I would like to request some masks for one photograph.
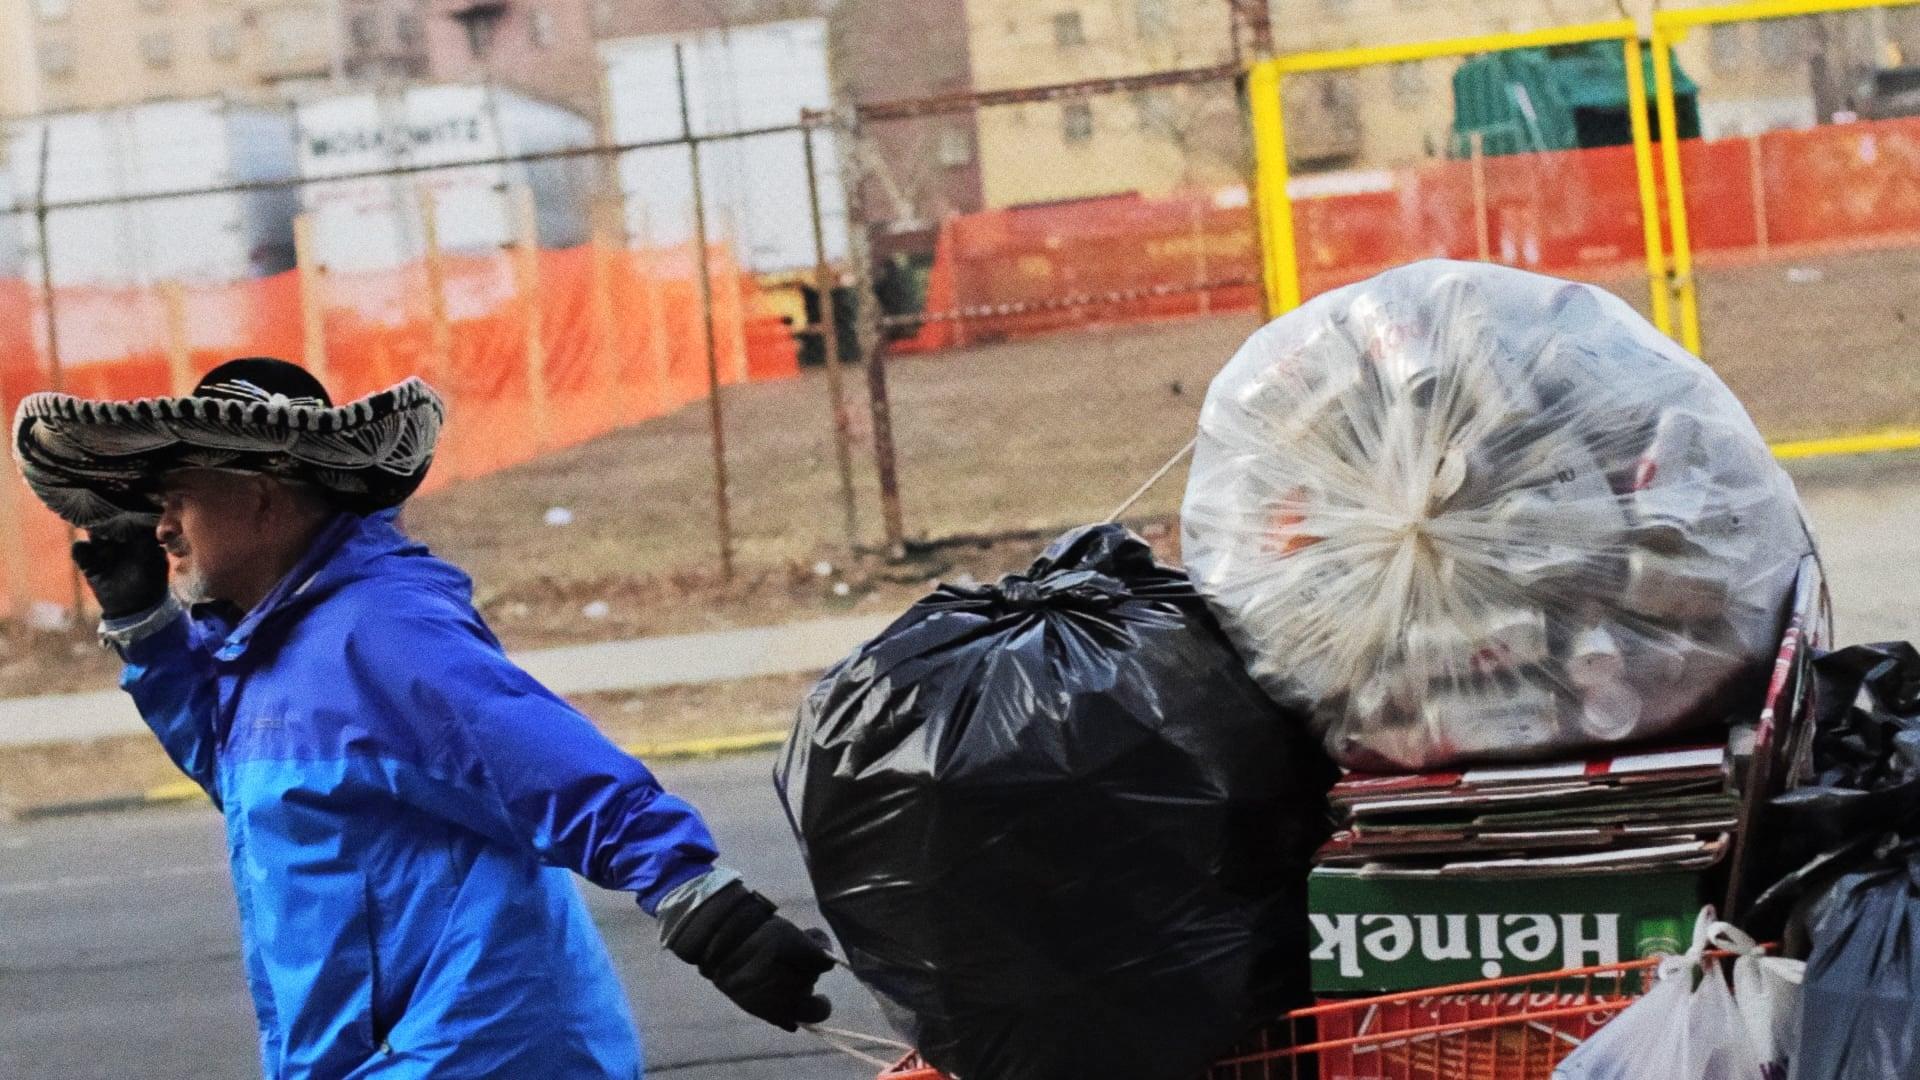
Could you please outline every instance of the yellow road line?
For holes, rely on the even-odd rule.
[[[630,744],[620,747],[623,751],[644,760],[654,761],[718,756],[724,754],[768,749],[780,746],[788,737],[787,730],[780,730],[673,742],[650,744]]]
[[[1920,449],[1920,429],[1904,429],[1864,434],[1779,442],[1770,445],[1775,457],[1781,459],[1798,459],[1863,454]]]
[[[187,780],[180,780],[148,789],[141,798],[147,803],[167,803],[187,801],[205,797],[205,793],[198,784]]]

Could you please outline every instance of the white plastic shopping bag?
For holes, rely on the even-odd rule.
[[[1716,962],[1703,959],[1716,934],[1739,931],[1713,921],[1711,908],[1701,911],[1689,952],[1665,959],[1658,968],[1659,981],[1647,995],[1621,1012],[1573,1052],[1554,1070],[1554,1080],[1761,1080],[1763,1073],[1743,1018]]]
[[[1788,1074],[1792,1049],[1798,1043],[1801,987],[1805,971],[1805,961],[1763,956],[1757,948],[1738,957],[1733,966],[1733,982],[1736,1003],[1745,1021],[1750,1040],[1766,1080],[1785,1080]]]
[[[1715,923],[1707,930],[1710,947],[1734,953],[1732,980],[1734,1000],[1742,1018],[1749,1043],[1766,1080],[1786,1080],[1792,1048],[1798,1043],[1800,1016],[1800,997],[1806,962],[1766,956],[1761,946],[1745,933],[1725,923]]]

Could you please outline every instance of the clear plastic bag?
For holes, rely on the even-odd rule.
[[[1183,511],[1183,558],[1264,687],[1281,702],[1310,712],[1333,757],[1352,768],[1422,769],[1460,761],[1539,758],[1590,746],[1660,736],[1742,707],[1773,654],[1799,558],[1812,548],[1793,488],[1738,401],[1712,372],[1603,290],[1497,266],[1429,260],[1324,295],[1256,332],[1210,386]]]
[[[1741,1012],[1716,962],[1703,958],[1708,947],[1727,943],[1713,940],[1731,932],[1750,949],[1752,941],[1725,924],[1713,922],[1711,908],[1700,913],[1690,951],[1661,962],[1658,983],[1645,996],[1615,1016],[1556,1067],[1553,1080],[1762,1080],[1763,1070]]]

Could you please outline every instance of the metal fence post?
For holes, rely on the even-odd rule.
[[[848,203],[848,256],[855,282],[857,341],[866,369],[872,420],[875,462],[879,481],[886,548],[890,557],[901,558],[905,555],[904,530],[886,370],[885,344],[881,332],[881,315],[874,286],[865,212],[865,172],[857,149],[862,133],[857,111],[849,107],[842,110],[835,146]]]
[[[674,49],[676,81],[683,138],[688,149],[692,190],[696,280],[701,312],[700,327],[706,365],[711,447],[715,479],[716,526],[722,578],[730,580],[733,575],[733,549],[729,487],[724,430],[724,416],[716,337],[713,322],[714,311],[699,143],[694,139],[691,124],[683,47],[676,43]]]
[[[829,399],[846,538],[849,550],[858,546],[857,507],[852,475],[850,421],[846,407],[840,363],[837,316],[834,303],[835,276],[827,258],[822,207],[815,158],[814,126],[809,124],[803,128],[802,140],[809,197],[814,251],[816,257],[815,286],[820,314],[814,331],[821,336]]]

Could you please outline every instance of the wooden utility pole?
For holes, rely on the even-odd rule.
[[[428,380],[440,384],[450,383],[452,367],[452,339],[450,319],[446,301],[446,271],[440,236],[436,196],[430,186],[422,185],[418,192],[423,231],[424,265],[427,281],[427,298],[430,332]]]
[[[185,396],[192,392],[195,381],[192,368],[184,289],[178,282],[166,282],[159,287],[165,324],[170,392],[176,396]]]
[[[328,361],[325,336],[325,267],[319,264],[314,247],[313,222],[310,214],[302,214],[294,219],[295,255],[299,278],[303,331],[303,362],[308,371],[324,385],[328,383]]]
[[[592,203],[592,224],[589,313],[594,371],[592,380],[603,407],[616,414],[616,422],[624,422],[630,418],[617,404],[623,355],[617,339],[614,297],[615,262],[625,259],[624,231],[620,222],[620,207],[617,200],[603,195]]]
[[[539,292],[540,285],[537,222],[533,193],[527,185],[518,185],[513,189],[517,235],[514,256],[516,291],[522,306],[525,377],[528,388],[536,446],[543,451],[551,446],[551,422],[544,327]]]

